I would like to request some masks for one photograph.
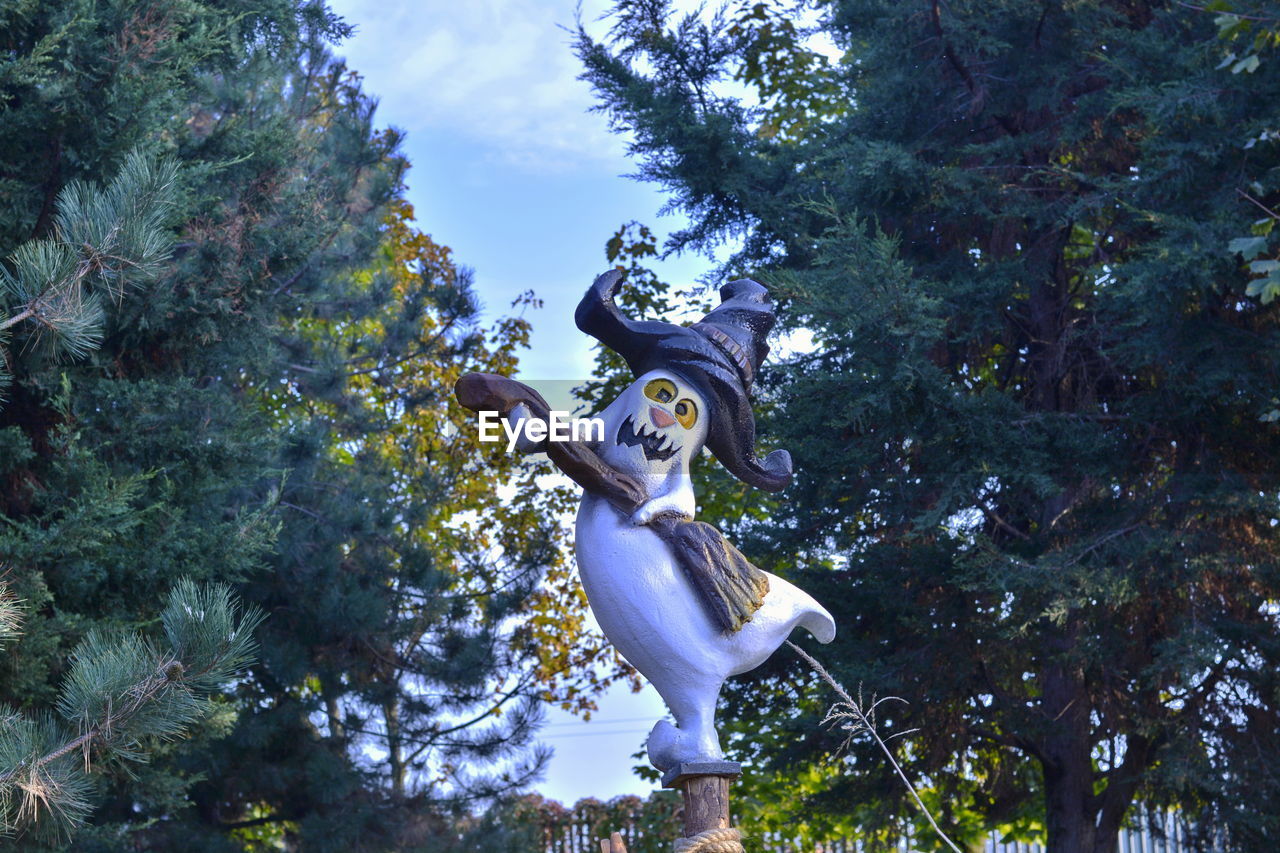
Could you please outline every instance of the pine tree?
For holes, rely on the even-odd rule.
[[[898,753],[956,833],[974,838],[993,825],[1026,832],[1043,822],[1050,851],[1110,851],[1136,800],[1177,807],[1205,828],[1229,824],[1242,847],[1273,849],[1278,820],[1269,796],[1280,700],[1276,689],[1280,430],[1272,413],[1280,361],[1276,303],[1263,300],[1274,238],[1259,206],[1276,210],[1277,149],[1271,140],[1280,64],[1265,61],[1236,69],[1211,15],[1188,4],[887,3],[737,4],[718,17],[678,19],[658,0],[616,4],[610,44],[579,35],[588,75],[617,126],[630,130],[643,177],[662,183],[693,220],[670,248],[702,248],[734,234],[744,239],[728,271],[768,281],[791,327],[811,331],[816,348],[765,378],[777,408],[765,431],[795,456],[798,477],[767,526],[742,520],[743,507],[724,507],[752,555],[768,554],[835,611],[841,634],[822,655],[843,682],[911,700],[881,717],[888,729],[920,728]],[[825,699],[797,681],[792,661],[779,659],[726,694],[741,757],[789,782],[803,760],[804,815],[876,827],[906,810],[885,768],[857,751],[833,763],[839,736],[812,730]],[[807,38],[826,35],[843,57],[829,64]],[[753,93],[749,107],[722,90],[731,78]],[[791,11],[817,9],[813,32],[795,24]]]
[[[239,620],[225,588],[201,591],[190,584],[177,585],[162,616],[168,643],[164,651],[139,636],[108,637],[90,632],[72,654],[68,677],[57,701],[58,714],[6,712],[0,725],[0,833],[29,841],[69,839],[89,812],[93,781],[89,772],[100,764],[145,760],[149,741],[176,737],[205,710],[200,695],[215,689],[247,661],[256,615]],[[171,160],[154,162],[134,150],[105,188],[74,179],[57,193],[47,235],[20,244],[0,269],[0,389],[12,379],[11,370],[20,363],[39,370],[44,362],[79,358],[98,347],[107,310],[156,277],[168,259],[172,238],[167,221],[176,200],[176,164]],[[23,610],[5,583],[0,589],[0,644],[19,638]]]
[[[403,849],[446,829],[449,811],[525,780],[540,758],[526,746],[536,719],[536,650],[527,627],[526,597],[546,564],[562,559],[554,539],[555,493],[494,510],[504,527],[468,518],[495,505],[490,477],[510,475],[525,493],[536,491],[531,474],[455,441],[452,378],[460,369],[510,369],[527,329],[518,319],[480,328],[466,274],[408,222],[398,133],[378,130],[360,80],[328,51],[350,29],[315,2],[158,2],[144,6],[121,1],[1,9],[0,257],[33,240],[55,240],[56,199],[72,180],[101,183],[121,170],[132,151],[177,163],[172,257],[150,286],[107,300],[97,347],[71,362],[33,361],[16,372],[0,422],[0,553],[25,612],[23,632],[0,662],[0,700],[30,716],[56,706],[74,649],[89,636],[149,636],[177,579],[223,584],[265,614],[258,662],[225,693],[215,693],[181,742],[148,739],[146,764],[100,764],[91,817],[75,838],[79,849],[221,849],[276,844],[347,850]]]
[[[284,522],[271,572],[254,581],[253,598],[278,615],[263,629],[264,662],[244,697],[260,710],[232,735],[227,754],[198,769],[212,780],[192,790],[205,824],[180,830],[186,844],[203,832],[245,829],[277,842],[305,844],[309,849],[380,850],[430,845],[451,826],[447,818],[528,783],[544,767],[546,752],[527,749],[540,713],[539,648],[529,631],[540,600],[531,596],[547,567],[561,562],[559,519],[567,509],[563,492],[538,487],[546,467],[517,468],[518,458],[478,443],[472,417],[452,400],[453,382],[467,371],[510,372],[529,326],[517,317],[499,321],[499,330],[480,328],[469,273],[453,264],[448,251],[414,228],[410,206],[398,201],[385,222],[379,257],[356,276],[344,303],[300,319],[293,328],[288,386],[259,388],[274,420],[291,425],[290,474],[280,496]],[[516,488],[514,500],[501,500],[493,483],[506,481]]]

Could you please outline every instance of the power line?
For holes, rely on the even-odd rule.
[[[593,719],[589,721],[555,723],[547,724],[541,728],[557,728],[621,724],[650,721],[655,718],[651,716],[642,716],[640,717],[609,719]]]
[[[538,736],[548,738],[576,737],[585,736],[624,735],[642,733],[646,733],[651,730],[647,728],[632,728],[628,729],[620,729],[604,731],[557,732]]]

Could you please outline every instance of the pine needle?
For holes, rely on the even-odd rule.
[[[135,151],[129,155],[113,180],[104,189],[81,181],[70,182],[58,195],[52,237],[23,242],[10,257],[7,269],[0,265],[0,334],[19,329],[25,333],[24,350],[38,350],[53,358],[82,358],[100,345],[105,316],[102,299],[118,305],[129,288],[155,277],[169,258],[173,238],[166,224],[176,196],[177,170],[172,160],[152,161]],[[17,302],[11,309],[5,307],[10,300]]]
[[[22,616],[22,601],[17,598],[7,583],[0,582],[0,648],[21,636]]]
[[[11,711],[0,716],[0,818],[8,835],[30,829],[67,836],[88,814],[89,775],[104,758],[123,764],[146,760],[148,741],[177,739],[208,709],[205,697],[248,663],[255,649],[252,633],[263,618],[258,610],[241,611],[227,587],[216,585],[202,587],[182,579],[174,587],[162,618],[168,649],[137,635],[111,636],[90,632],[76,648],[57,705],[63,724],[48,716],[32,719]],[[5,593],[0,589],[0,611]]]

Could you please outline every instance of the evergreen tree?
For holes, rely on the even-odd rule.
[[[909,707],[882,706],[882,725],[921,730],[899,749],[907,770],[925,783],[949,829],[974,839],[989,826],[1045,828],[1050,851],[1111,851],[1135,800],[1177,806],[1207,829],[1226,823],[1245,848],[1274,849],[1279,820],[1268,766],[1275,765],[1280,648],[1274,603],[1280,590],[1277,306],[1267,292],[1280,157],[1272,137],[1280,64],[1228,55],[1211,15],[1189,4],[895,3],[863,1],[736,4],[717,16],[677,18],[661,0],[616,3],[608,44],[580,32],[579,54],[615,126],[631,132],[642,175],[663,185],[693,222],[669,248],[704,248],[733,235],[743,239],[729,271],[768,281],[791,327],[811,331],[815,347],[764,379],[776,407],[765,433],[794,454],[798,477],[767,526],[743,518],[744,507],[719,506],[753,555],[768,555],[834,611],[841,633],[822,655],[842,682],[910,699]],[[834,763],[840,735],[813,730],[823,702],[782,657],[725,693],[741,756],[785,785],[802,776],[805,816],[877,826],[905,811],[900,789],[874,757],[856,752]],[[727,80],[747,86],[750,104],[724,93]],[[827,37],[841,58],[828,63],[813,36]],[[816,12],[814,28],[797,25],[794,11]]]
[[[538,487],[547,466],[517,468],[518,458],[480,443],[470,415],[452,400],[453,383],[467,371],[510,372],[529,328],[523,319],[502,319],[494,331],[479,328],[467,272],[454,265],[447,251],[411,226],[412,210],[403,201],[391,206],[378,259],[354,278],[345,303],[296,322],[287,385],[257,389],[273,420],[288,428],[290,475],[279,497],[284,521],[272,570],[253,582],[251,596],[277,615],[263,629],[263,665],[242,693],[257,710],[230,738],[227,751],[191,767],[212,779],[192,791],[203,826],[174,828],[190,845],[201,831],[252,830],[257,839],[331,850],[432,849],[456,817],[496,795],[524,786],[544,767],[546,752],[526,749],[540,716],[539,645],[529,633],[539,599],[531,596],[546,567],[562,563],[559,520],[567,509],[564,492]],[[516,494],[504,502],[493,483],[509,482]]]
[[[138,156],[168,158],[178,166],[168,227],[174,250],[150,286],[111,296],[95,349],[68,363],[34,359],[16,371],[0,419],[0,555],[26,611],[23,632],[0,663],[0,699],[27,715],[53,708],[86,637],[149,635],[177,578],[223,583],[266,614],[258,663],[188,727],[189,738],[167,744],[146,736],[147,764],[102,764],[90,821],[75,838],[78,849],[227,849],[285,844],[317,849],[378,850],[429,846],[451,809],[525,780],[540,758],[523,750],[536,720],[534,669],[539,659],[525,602],[543,567],[560,559],[551,525],[558,497],[535,489],[534,473],[472,452],[450,403],[453,376],[464,369],[510,369],[527,329],[518,319],[481,329],[466,278],[442,248],[409,226],[398,134],[373,127],[373,101],[327,48],[349,30],[319,2],[116,2],[6,6],[0,13],[0,258],[33,241],[58,241],[58,200],[74,180],[105,184]],[[529,500],[498,507],[488,479],[510,477]],[[498,512],[501,528],[470,513]]]

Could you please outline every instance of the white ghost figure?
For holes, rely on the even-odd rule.
[[[576,553],[582,581],[597,622],[620,653],[655,686],[676,719],[675,725],[659,720],[648,737],[648,754],[655,767],[665,771],[681,763],[724,760],[714,722],[716,700],[726,678],[760,666],[799,624],[825,644],[834,638],[835,626],[831,615],[809,595],[780,577],[767,573],[769,589],[754,616],[735,632],[725,632],[713,621],[671,549],[647,523],[666,512],[692,519],[697,505],[690,478],[690,463],[707,442],[710,406],[694,385],[666,368],[646,371],[603,411],[604,439],[595,449],[605,462],[641,483],[648,500],[629,517],[603,497],[586,492],[581,500],[576,523]]]

